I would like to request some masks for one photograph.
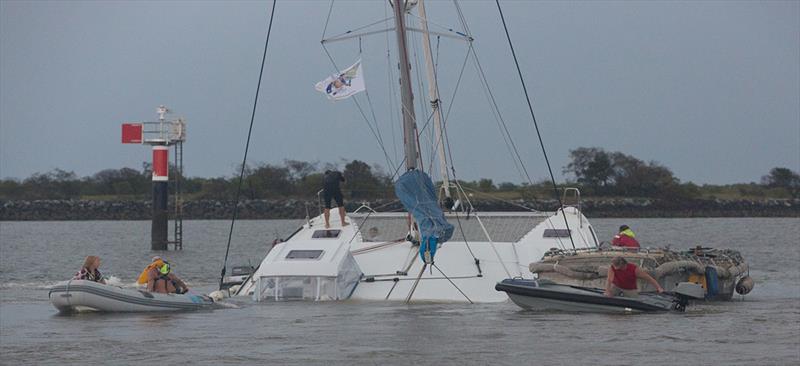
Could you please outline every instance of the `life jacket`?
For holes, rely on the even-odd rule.
[[[620,234],[628,236],[632,238],[635,238],[635,233],[629,228],[620,232]]]
[[[628,290],[637,290],[636,276],[636,272],[637,266],[631,263],[627,263],[627,265],[622,269],[616,269],[612,264],[611,268],[614,274],[613,284],[621,289]]]
[[[614,236],[612,243],[613,246],[639,248],[640,246],[638,242],[635,238],[634,232],[630,229],[627,229]]]
[[[160,269],[164,267],[165,262],[160,259],[153,262],[146,267],[141,273],[138,278],[137,283],[140,284],[146,284],[149,279],[149,273],[152,269],[156,269],[160,273]],[[169,272],[167,270],[167,275]]]

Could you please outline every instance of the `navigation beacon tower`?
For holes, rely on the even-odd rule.
[[[186,123],[183,118],[170,116],[171,111],[162,104],[157,110],[159,117],[158,122],[134,122],[122,124],[122,143],[138,143],[152,146],[152,171],[153,203],[151,237],[151,250],[168,250],[168,244],[173,244],[175,249],[182,249],[182,206],[180,185],[183,169],[183,144],[186,138]],[[171,242],[168,238],[168,209],[169,177],[168,171],[169,165],[169,146],[174,146],[175,162],[174,187],[175,194],[174,211],[174,237]]]

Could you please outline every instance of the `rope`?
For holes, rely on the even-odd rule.
[[[223,286],[224,277],[226,273],[226,269],[233,232],[238,210],[238,204],[242,189],[243,179],[247,158],[257,106],[261,83],[262,80],[268,45],[271,32],[271,28],[273,23],[276,0],[273,0],[268,26],[262,59],[261,67],[258,80],[247,138],[244,155],[241,167],[233,212],[224,260],[221,272],[219,284],[220,291]]]
[[[474,303],[457,285],[449,278],[447,276],[440,268],[433,263],[431,265],[439,271],[445,279],[446,279],[467,299],[470,304],[474,304]]]
[[[573,249],[576,249],[575,245],[561,199],[558,193],[558,186],[555,180],[552,170],[541,135],[532,106],[531,99],[529,95],[513,45],[510,36],[503,13],[498,0],[495,0],[512,54],[518,74],[519,78],[520,79],[532,119],[544,157],[545,161],[547,165],[554,191],[554,194],[559,203],[567,230],[569,234],[570,239]]]
[[[459,230],[466,246],[469,252],[473,259],[478,271],[478,277],[482,277],[482,271],[480,265],[480,261],[475,255],[470,246],[465,233],[462,226],[460,217],[457,211],[455,215]]]

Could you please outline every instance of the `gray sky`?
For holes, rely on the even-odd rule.
[[[718,184],[756,181],[776,165],[800,171],[800,2],[653,2],[575,2],[503,1],[503,8],[553,166],[559,180],[571,148],[596,146],[665,164],[683,181]],[[120,123],[156,119],[155,108],[162,103],[189,120],[184,162],[187,176],[231,176],[242,157],[261,58],[269,7],[267,2],[146,2],[4,1],[0,1],[0,176],[21,178],[58,167],[85,176],[106,168],[134,167],[150,159],[149,147],[120,144]],[[378,145],[352,101],[332,103],[312,87],[334,70],[319,43],[329,8],[329,1],[279,1],[248,161],[278,163],[286,159],[340,163],[353,158],[388,166]],[[470,60],[456,98],[451,98],[466,51],[464,42],[442,39],[439,45],[438,73],[445,108],[454,106],[447,123],[457,172],[462,179],[492,178],[496,181],[523,182],[509,155]],[[494,2],[466,2],[461,3],[479,56],[509,128],[534,180],[548,177]],[[362,56],[367,86],[387,152],[397,161],[395,141],[401,141],[399,118],[389,107],[397,74],[389,75],[386,34],[362,39]],[[333,35],[382,19],[388,10],[383,1],[359,2],[336,1],[327,33]],[[430,21],[461,29],[451,1],[437,1],[427,4]],[[330,44],[329,49],[339,67],[350,66],[359,56],[358,40]],[[365,94],[356,97],[372,118]],[[394,38],[389,38],[390,53],[395,57]],[[414,64],[412,79],[422,70]],[[426,97],[416,90],[415,102]]]

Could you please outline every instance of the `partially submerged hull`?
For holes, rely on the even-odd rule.
[[[602,290],[557,284],[546,281],[541,281],[517,279],[507,279],[495,285],[495,289],[506,293],[513,302],[524,309],[542,311],[586,312],[619,314],[626,313],[659,312],[675,310],[676,298],[670,295],[653,293],[641,293],[638,298],[608,297],[604,295]]]
[[[115,312],[147,312],[186,311],[215,308],[214,300],[205,296],[186,294],[167,294],[155,293],[134,289],[129,289],[83,280],[70,280],[61,282],[52,287],[49,293],[50,300],[54,307],[63,313],[86,311]]]
[[[423,264],[419,254],[419,245],[407,240],[408,229],[406,213],[387,213],[351,214],[347,216],[348,225],[340,227],[338,215],[331,214],[331,229],[325,229],[322,216],[312,218],[291,237],[275,246],[267,255],[253,275],[231,293],[241,296],[249,296],[258,301],[305,300],[317,301],[334,300],[455,302],[491,303],[508,301],[505,294],[494,291],[494,283],[510,277],[534,278],[528,270],[528,264],[541,258],[547,250],[569,241],[563,220],[568,220],[576,245],[586,248],[595,246],[595,235],[590,224],[576,207],[566,207],[562,213],[482,213],[479,217],[447,214],[447,219],[457,227],[452,239],[439,245],[435,258],[435,266],[428,266],[422,271]]]

